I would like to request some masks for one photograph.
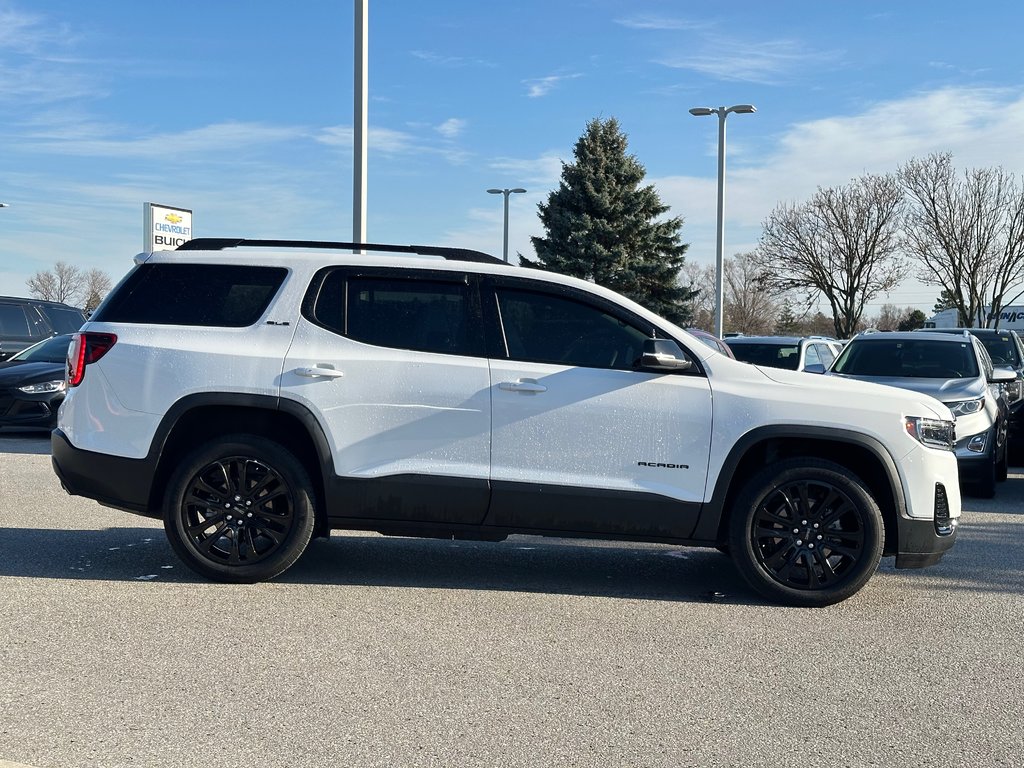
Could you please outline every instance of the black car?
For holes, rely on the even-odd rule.
[[[51,429],[56,426],[57,410],[65,395],[65,375],[68,349],[72,334],[62,334],[45,340],[23,350],[0,364],[0,427],[38,427]]]
[[[38,342],[58,334],[70,334],[78,330],[86,319],[82,310],[58,302],[29,298],[0,296],[0,362]]]

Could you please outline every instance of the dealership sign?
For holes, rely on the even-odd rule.
[[[144,251],[149,252],[156,250],[171,250],[175,249],[192,238],[192,210],[150,203],[144,203]]]

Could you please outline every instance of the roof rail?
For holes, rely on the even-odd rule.
[[[196,238],[182,244],[175,250],[219,250],[244,246],[278,248],[333,249],[360,251],[374,251],[439,256],[449,260],[483,263],[507,264],[503,260],[485,253],[470,249],[434,246],[402,245],[300,240],[271,239],[221,238]]]

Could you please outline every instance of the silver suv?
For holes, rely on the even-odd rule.
[[[933,398],[859,382],[832,380],[737,362],[626,298],[593,284],[553,273],[515,267],[478,252],[435,247],[204,240],[175,251],[143,254],[70,344],[67,393],[52,440],[54,468],[68,491],[162,521],[172,547],[192,569],[210,578],[244,583],[275,577],[297,562],[311,539],[334,529],[368,530],[393,535],[501,541],[510,534],[607,538],[727,549],[742,576],[764,597],[794,605],[823,606],[850,597],[869,580],[882,556],[894,556],[897,568],[932,566],[954,544],[960,505],[951,411]]]
[[[864,333],[851,340],[830,371],[832,375],[869,381],[907,389],[936,398],[949,407],[956,419],[956,451],[961,482],[982,497],[994,496],[997,482],[1007,478],[1007,441],[1008,409],[1003,385],[1016,381],[1016,374],[1008,368],[995,367],[983,343],[972,333],[953,334],[915,331],[911,332]]]

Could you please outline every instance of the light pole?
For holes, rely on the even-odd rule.
[[[491,194],[503,194],[504,199],[503,258],[504,262],[508,262],[508,244],[509,222],[509,196],[513,193],[524,193],[527,191],[522,188],[510,188],[499,189],[493,188],[486,191]]]
[[[715,109],[704,107],[697,107],[689,110],[690,114],[697,116],[717,115],[719,119],[718,158],[718,189],[717,214],[715,306],[714,334],[720,338],[723,334],[724,276],[724,198],[725,176],[726,118],[731,113],[743,114],[756,112],[756,108],[748,103]]]

